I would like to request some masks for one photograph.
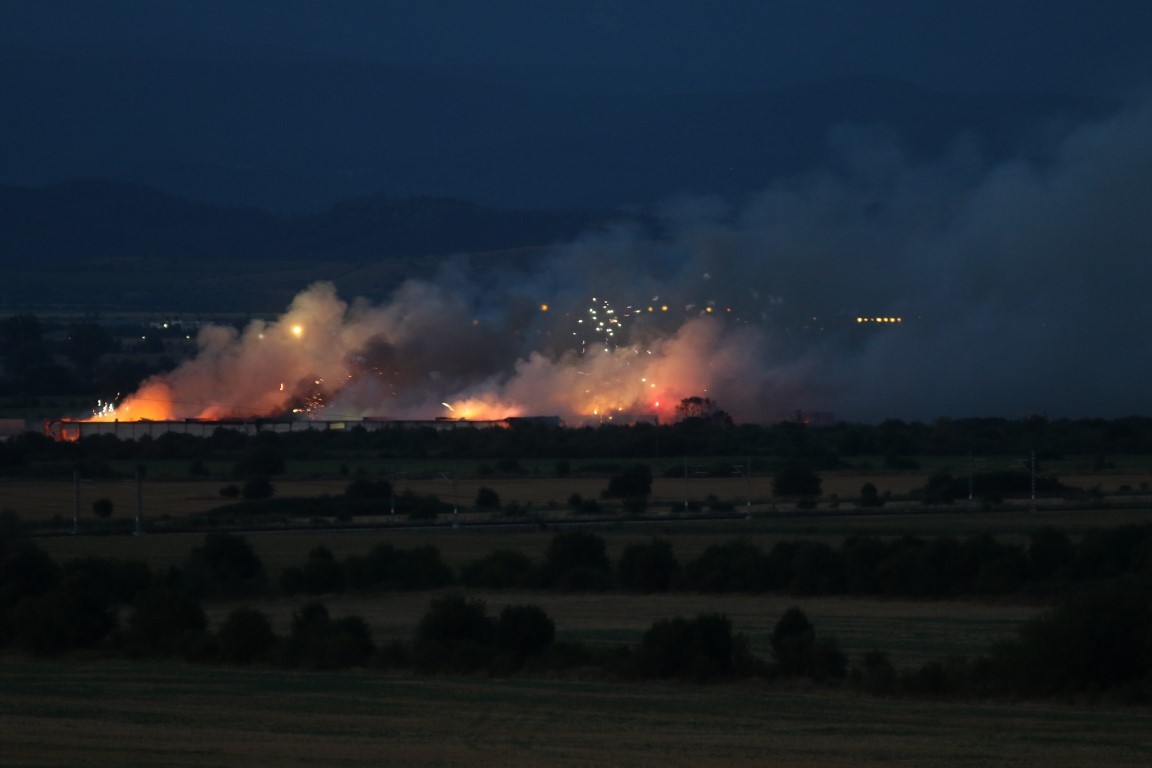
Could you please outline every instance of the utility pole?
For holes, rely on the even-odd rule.
[[[750,482],[751,466],[750,457],[746,457],[746,463],[743,465],[734,465],[734,469],[746,479],[746,517],[751,520],[751,486]]]
[[[968,494],[969,506],[972,506],[974,493],[973,488],[974,483],[973,479],[974,471],[974,462],[972,453],[970,450],[969,455],[968,478]]]

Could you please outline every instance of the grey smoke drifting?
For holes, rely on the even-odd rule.
[[[659,214],[664,234],[655,240],[629,228],[587,234],[539,263],[493,268],[478,260],[453,260],[433,280],[407,282],[382,304],[340,301],[329,284],[312,285],[275,323],[255,323],[242,333],[216,328],[203,332],[199,357],[147,383],[120,408],[120,418],[275,415],[294,408],[334,417],[374,415],[408,418],[556,414],[573,423],[652,416],[669,419],[681,397],[709,396],[740,421],[771,421],[801,410],[827,411],[847,420],[993,415],[1114,416],[1152,411],[1147,331],[1152,325],[1152,209],[1152,110],[1144,105],[1072,132],[1048,160],[985,166],[976,151],[962,143],[931,167],[907,164],[896,143],[871,129],[845,129],[830,137],[838,154],[831,168],[781,182],[738,204],[702,198],[672,201]],[[900,324],[860,324],[856,317],[901,317]]]

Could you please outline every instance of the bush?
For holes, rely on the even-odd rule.
[[[641,672],[663,678],[685,676],[700,680],[730,673],[733,668],[733,653],[736,646],[732,633],[730,620],[722,614],[703,614],[690,621],[681,617],[655,622],[645,633],[641,641],[640,660]]]
[[[546,583],[553,588],[572,591],[579,590],[600,591],[611,587],[613,576],[606,552],[606,544],[602,537],[586,531],[575,530],[555,535],[546,550],[543,570]]]
[[[203,630],[207,623],[204,612],[199,602],[186,591],[165,587],[153,587],[137,595],[128,618],[129,637],[138,649],[146,653],[166,654],[179,650],[182,641]]]
[[[247,478],[244,483],[240,493],[241,497],[247,500],[255,500],[271,498],[274,494],[274,489],[272,484],[268,477],[263,475],[258,475]]]
[[[500,650],[510,653],[517,660],[541,654],[552,644],[555,634],[555,626],[553,621],[540,607],[533,605],[514,605],[503,608],[496,625],[496,644]]]
[[[362,618],[353,615],[337,620],[332,620],[326,607],[317,601],[304,604],[294,615],[288,643],[290,664],[317,669],[340,669],[363,664],[369,660],[374,651],[370,630]]]
[[[499,510],[501,505],[500,498],[497,492],[487,487],[482,486],[478,490],[474,505],[476,509],[486,511]]]
[[[1000,646],[994,653],[994,660],[1000,674],[1016,692],[1047,695],[1065,692],[1099,691],[1148,684],[1152,675],[1152,600],[1141,587],[1122,585],[1111,589],[1087,593],[1070,598],[1048,614],[1024,624],[1018,641]]]
[[[685,570],[688,584],[693,588],[706,592],[760,592],[769,587],[770,563],[762,551],[753,543],[745,539],[739,539],[711,546],[696,559],[688,563]]]
[[[605,492],[605,496],[619,498],[644,498],[651,494],[652,478],[651,468],[646,465],[634,465],[623,472],[610,478],[608,486]]]
[[[862,691],[871,695],[882,696],[887,696],[895,693],[897,676],[895,668],[883,651],[873,649],[864,654],[860,669],[853,670],[852,679],[853,685]]]
[[[408,550],[400,549],[388,544],[378,544],[364,557],[353,556],[346,558],[343,569],[346,588],[361,589],[381,588],[405,590],[433,589],[449,585],[453,579],[451,569],[443,562],[438,548],[432,545],[424,545]]]
[[[655,592],[665,592],[671,589],[679,573],[679,564],[673,553],[671,543],[666,540],[654,538],[648,543],[634,543],[627,546],[621,556],[617,570],[619,585],[626,591],[650,593]]]
[[[45,594],[23,600],[12,611],[10,628],[14,645],[29,653],[42,656],[53,656],[73,649],[94,647],[117,626],[117,612],[110,606],[99,589],[83,580],[73,577]]]
[[[413,651],[417,665],[429,671],[446,670],[462,672],[474,671],[488,665],[492,660],[496,625],[487,614],[485,603],[479,599],[450,594],[434,599],[419,623]]]
[[[363,475],[358,475],[345,487],[345,496],[352,498],[361,499],[381,500],[385,501],[392,498],[393,486],[386,480],[371,480]]]
[[[1044,527],[1031,534],[1028,551],[1029,571],[1034,578],[1043,579],[1050,578],[1067,570],[1075,558],[1075,548],[1067,534],[1052,527]]]
[[[139,592],[147,588],[152,582],[153,576],[148,564],[139,560],[93,556],[87,556],[67,561],[63,567],[64,579],[81,581],[100,595],[101,599],[109,603],[131,603]]]
[[[780,497],[817,497],[821,494],[822,481],[819,475],[806,468],[793,465],[780,470],[773,477],[772,486],[774,495]]]
[[[333,554],[329,549],[323,546],[317,546],[310,551],[303,569],[304,583],[303,591],[312,594],[339,592],[344,591],[344,575],[343,570]]]
[[[866,508],[877,508],[883,506],[884,500],[880,495],[876,486],[872,482],[867,482],[861,487],[859,506]]]
[[[242,537],[223,532],[214,532],[206,535],[202,545],[193,549],[182,569],[184,585],[196,594],[202,596],[225,597],[250,593],[260,586],[263,575],[263,565],[248,541]]]
[[[264,658],[274,644],[276,639],[267,616],[259,610],[244,606],[233,610],[221,625],[218,631],[218,644],[221,657],[226,661],[238,664],[248,664]]]
[[[460,582],[473,587],[500,589],[529,586],[532,578],[532,564],[530,559],[522,553],[510,550],[496,550],[488,555],[463,566],[460,572]]]
[[[774,627],[770,637],[771,653],[778,672],[784,675],[807,675],[811,668],[816,644],[814,628],[803,611],[797,607],[790,607]]]

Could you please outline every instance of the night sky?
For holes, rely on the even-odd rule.
[[[203,0],[174,4],[135,0],[37,0],[8,0],[0,6],[0,46],[74,53],[179,46],[195,49],[211,44],[291,50],[311,55],[373,59],[430,71],[509,82],[590,88],[645,87],[671,90],[786,85],[842,75],[888,75],[929,87],[958,90],[1039,90],[1091,92],[1144,86],[1152,72],[1152,55],[1147,44],[1152,28],[1152,6],[1139,0],[974,0],[961,3],[926,0],[719,0],[707,4],[688,0],[569,1],[495,0],[481,3],[468,0],[337,0],[323,4],[302,0]]]
[[[588,233],[530,274],[494,278],[447,272],[431,285],[393,297],[388,312],[403,317],[404,295],[449,302],[463,319],[485,310],[525,342],[442,396],[512,398],[550,387],[555,370],[524,370],[532,339],[559,332],[520,310],[540,302],[571,306],[616,285],[618,304],[674,296],[682,313],[735,306],[743,324],[679,358],[712,371],[702,382],[738,418],[765,420],[806,408],[862,419],[981,415],[1117,416],[1152,413],[1152,357],[1148,353],[1152,241],[1152,2],[801,0],[786,2],[380,2],[78,2],[0,2],[0,91],[10,118],[0,125],[0,184],[36,185],[89,176],[135,181],[206,202],[313,211],[357,195],[448,195],[496,205],[631,207],[660,221],[660,244],[635,231]],[[809,315],[848,324],[858,315],[901,316],[902,327],[857,336],[795,334],[796,319]]]

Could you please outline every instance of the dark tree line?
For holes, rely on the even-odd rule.
[[[1039,463],[1067,456],[1090,456],[1106,467],[1110,456],[1152,455],[1152,418],[1132,417],[1113,420],[982,419],[942,420],[927,424],[887,421],[875,426],[843,423],[816,428],[789,421],[771,425],[729,425],[689,420],[673,424],[558,428],[523,422],[506,429],[460,427],[450,430],[418,428],[369,431],[358,429],[279,434],[268,432],[250,438],[223,427],[207,438],[173,433],[124,441],[112,435],[89,436],[76,443],[59,443],[32,432],[0,445],[0,472],[42,472],[45,464],[69,471],[77,463],[166,460],[233,462],[237,473],[255,473],[260,453],[280,460],[262,474],[273,475],[283,471],[284,462],[324,459],[339,455],[369,455],[381,460],[418,459],[465,459],[481,461],[484,475],[517,476],[528,471],[515,456],[550,461],[549,472],[555,476],[629,474],[638,462],[666,458],[677,464],[669,473],[680,472],[676,460],[687,455],[696,458],[751,457],[753,471],[815,470],[878,465],[897,470],[919,468],[914,457],[1028,456],[1035,450]],[[707,472],[731,476],[734,469],[729,461],[719,461]],[[644,483],[643,476],[624,478],[623,483]],[[626,486],[620,495],[631,495]]]
[[[360,616],[333,617],[323,603],[311,599],[295,611],[288,634],[277,636],[268,615],[248,604],[233,609],[215,628],[210,627],[201,601],[211,599],[257,599],[269,593],[262,565],[244,538],[211,534],[183,562],[162,572],[130,559],[85,557],[57,564],[20,532],[11,513],[0,514],[0,646],[36,656],[55,656],[81,650],[136,658],[173,656],[204,663],[255,664],[304,669],[338,669],[361,666],[412,670],[425,674],[591,674],[597,677],[706,680],[802,677],[826,684],[847,684],[874,695],[947,696],[1107,697],[1125,702],[1146,702],[1152,694],[1152,602],[1148,590],[1150,529],[1123,528],[1091,534],[1077,544],[1048,528],[1034,534],[1021,566],[1038,577],[1091,575],[1097,579],[1086,591],[1071,591],[1055,608],[1024,625],[1017,638],[995,645],[978,658],[951,658],[897,671],[880,648],[867,651],[854,666],[832,638],[819,637],[804,611],[792,607],[779,618],[769,638],[770,657],[758,659],[725,615],[713,613],[654,621],[637,645],[591,645],[558,639],[554,622],[538,605],[509,605],[493,618],[481,600],[452,593],[433,599],[410,639],[377,644],[367,623]],[[740,539],[710,550],[680,570],[667,542],[657,539],[627,547],[614,572],[622,587],[657,592],[711,573],[710,587],[745,587],[738,574],[775,573],[770,563],[778,548],[766,555]],[[302,571],[306,585],[316,593],[356,589],[427,589],[451,583],[452,576],[432,547],[405,551],[385,546],[340,562],[322,547],[312,552]],[[842,552],[872,553],[843,571],[877,575],[898,573],[905,578],[937,574],[943,584],[1015,554],[986,540],[878,543],[859,539],[847,542]],[[482,573],[535,574],[553,589],[598,589],[614,578],[601,538],[578,530],[553,537],[540,567],[517,553],[497,552],[465,568],[460,579],[466,584]],[[830,567],[829,550],[805,555],[808,562]],[[782,544],[793,565],[799,560],[799,542]]]

